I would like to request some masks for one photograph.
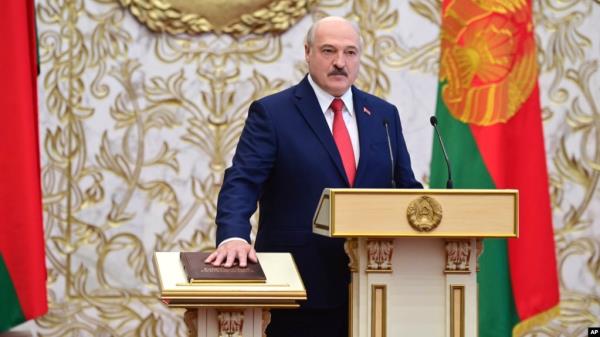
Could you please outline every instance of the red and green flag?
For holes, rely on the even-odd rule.
[[[0,55],[0,153],[0,333],[27,320],[43,315],[47,312],[46,277],[39,162],[37,106],[37,71],[34,5],[33,0],[12,0],[3,2],[0,14],[0,41],[5,45]]]
[[[538,70],[530,0],[488,1],[458,0],[443,0],[442,11],[440,77],[436,115],[452,162],[454,187],[469,189],[519,189],[519,239],[486,239],[478,273],[479,295],[479,337],[500,337],[517,336],[534,325],[541,324],[559,313],[559,292],[545,152],[539,99]],[[442,153],[438,143],[434,141],[431,169],[430,187],[444,187],[447,177]]]

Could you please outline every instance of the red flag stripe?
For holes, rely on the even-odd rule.
[[[559,301],[559,288],[554,243],[548,180],[539,99],[538,85],[514,117],[506,123],[483,127],[471,125],[472,132],[487,168],[498,188],[515,188],[520,191],[519,202],[519,238],[508,240],[509,261],[514,297],[519,317],[523,320],[556,306]]]
[[[3,4],[0,22],[0,38],[7,46],[0,55],[0,64],[3,74],[0,80],[0,109],[2,116],[0,128],[0,249],[26,319],[31,319],[47,312],[45,259],[40,182],[37,116],[36,61],[34,15],[34,5],[32,0],[27,1],[9,1]]]

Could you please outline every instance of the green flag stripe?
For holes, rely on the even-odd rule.
[[[21,309],[13,284],[3,259],[2,254],[0,254],[0,333],[9,329],[25,321],[25,318]]]
[[[480,270],[477,275],[479,287],[479,337],[507,337],[512,336],[512,328],[518,321],[510,280],[506,239],[485,239],[483,253],[479,259],[480,265]],[[468,125],[460,122],[451,116],[441,97],[441,91],[446,82],[439,83],[436,114],[441,135],[446,140],[446,150],[451,161],[453,178],[455,188],[495,188],[493,181],[484,163]],[[447,173],[441,148],[438,141],[434,138],[431,165],[430,188],[442,188],[446,187]]]
[[[508,337],[512,336],[513,327],[519,322],[511,287],[506,239],[485,239],[483,244],[485,249],[479,259],[480,270],[477,275],[479,290],[479,337]]]
[[[451,116],[441,97],[441,89],[445,82],[439,84],[436,112],[440,134],[445,141],[446,149],[451,163],[453,179],[455,188],[496,188],[484,164],[470,130],[469,126],[460,122]],[[446,188],[447,172],[442,150],[437,139],[434,138],[431,165],[430,187],[435,188]]]

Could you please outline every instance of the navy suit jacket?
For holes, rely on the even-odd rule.
[[[307,290],[308,301],[302,307],[324,308],[342,305],[347,300],[349,279],[348,260],[343,248],[344,240],[328,238],[312,234],[312,219],[323,188],[348,188],[349,184],[334,139],[312,88],[306,76],[299,84],[283,91],[261,99],[252,103],[233,160],[232,166],[226,170],[218,201],[216,221],[217,227],[217,244],[230,237],[240,237],[250,242],[250,218],[259,203],[260,208],[259,225],[254,249],[260,252],[291,252],[295,260]],[[354,184],[355,188],[389,188],[391,180],[391,163],[384,124],[384,120],[389,120],[391,141],[394,157],[394,178],[398,188],[421,188],[421,184],[415,180],[402,132],[397,108],[383,100],[352,87],[354,107],[359,135],[360,155]]]

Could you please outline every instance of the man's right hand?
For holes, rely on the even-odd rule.
[[[214,266],[223,266],[227,268],[231,267],[237,258],[239,262],[240,267],[246,267],[248,259],[254,263],[258,262],[255,249],[244,240],[233,239],[235,240],[228,241],[220,245],[205,261],[206,263],[210,263]]]

